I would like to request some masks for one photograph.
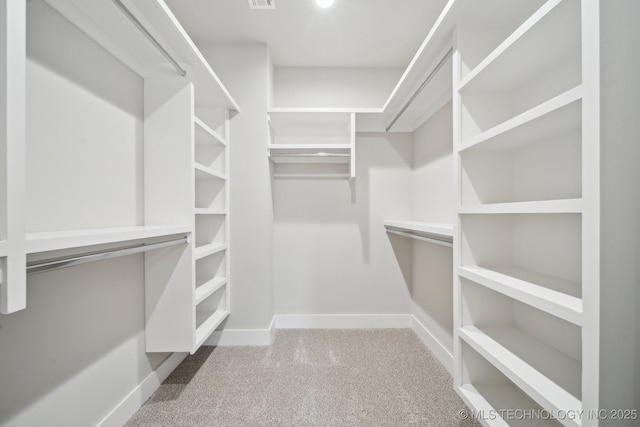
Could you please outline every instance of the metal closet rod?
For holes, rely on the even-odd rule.
[[[448,247],[453,247],[452,242],[445,241],[427,237],[416,234],[408,233],[387,228],[386,231],[390,233],[423,241],[443,246]]]
[[[178,63],[164,48],[153,36],[135,16],[122,2],[121,0],[112,0],[113,2],[125,15],[143,34],[170,62],[176,70],[180,73],[182,77],[185,77],[187,73]]]
[[[409,106],[417,97],[433,78],[444,65],[446,61],[450,58],[453,52],[453,48],[450,48],[422,83],[418,89],[414,93],[404,105],[386,128],[387,133],[391,128],[402,115],[406,110]]]
[[[184,236],[180,238],[151,244],[143,244],[125,247],[97,251],[85,254],[33,262],[28,264],[26,268],[27,275],[41,273],[75,266],[91,262],[113,258],[154,250],[187,243],[189,242],[189,236]]]
[[[318,153],[285,153],[271,154],[272,157],[350,157],[350,154],[334,153],[327,153],[322,152]]]

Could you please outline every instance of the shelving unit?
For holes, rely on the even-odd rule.
[[[268,113],[269,139],[267,147],[268,157],[274,164],[274,178],[342,178],[355,179],[355,142],[355,112],[338,109],[292,109],[270,109]]]
[[[596,212],[597,186],[586,186],[591,180],[588,160],[597,153],[598,136],[585,133],[585,122],[598,119],[586,113],[597,83],[584,78],[582,64],[591,53],[583,42],[585,10],[591,6],[588,0],[549,0],[523,19],[507,20],[502,27],[513,29],[497,38],[493,26],[459,24],[456,30],[453,75],[455,177],[458,190],[454,236],[455,296],[454,379],[456,390],[471,408],[481,410],[538,407],[554,413],[567,410],[576,417],[551,421],[553,425],[597,425],[598,420],[577,418],[581,410],[595,409],[597,389],[591,381],[598,376],[585,368],[596,366],[598,347],[594,347],[595,325],[587,321],[594,306],[589,299],[599,279],[586,273],[596,251],[595,231],[586,226]],[[485,418],[484,425],[505,425],[511,420]],[[478,365],[492,373],[479,374]],[[536,426],[541,420],[528,420]]]
[[[151,243],[171,235],[191,235],[189,244],[166,246],[145,253],[146,351],[194,351],[229,314],[228,239],[228,151],[230,110],[238,111],[238,106],[162,0],[115,1],[48,0],[44,3],[6,2],[0,15],[8,38],[0,40],[0,87],[2,91],[0,155],[0,175],[7,186],[0,189],[0,261],[2,265],[2,313],[23,309],[26,303],[26,258],[43,259],[62,253],[82,254],[97,247],[119,248],[128,242]],[[69,221],[62,210],[46,217],[32,215],[42,221],[25,228],[24,220],[49,197],[45,187],[31,186],[25,198],[25,163],[45,157],[36,150],[45,149],[38,129],[50,126],[36,98],[40,94],[35,77],[29,94],[25,91],[26,35],[30,30],[39,38],[49,22],[62,20],[56,11],[76,26],[69,34],[81,36],[84,43],[98,55],[111,54],[144,79],[144,148],[141,139],[143,134],[130,127],[133,115],[124,124],[125,142],[117,131],[82,128],[76,132],[67,121],[57,121],[48,144],[56,143],[56,156],[47,157],[47,168],[30,167],[30,182],[46,182],[62,192],[59,202],[77,208],[77,221]],[[74,159],[74,165],[91,165],[101,154],[99,146],[109,146],[113,140],[120,144],[119,164],[130,179],[116,182],[110,187],[90,187],[93,175],[73,176],[80,168],[65,170],[64,158]],[[139,182],[141,193],[133,204],[145,213],[143,220],[111,215],[87,216],[91,202],[82,198],[109,189],[111,199],[119,184],[128,188]],[[97,101],[87,114],[93,118],[112,113],[111,121],[122,117],[102,105],[108,103]],[[32,132],[27,143],[30,157],[25,158],[25,100],[28,100]],[[64,190],[70,178],[75,182],[89,181],[69,191]],[[74,143],[84,137],[95,138],[80,148]],[[106,53],[85,39],[85,34],[98,43]],[[83,94],[77,98],[86,103],[95,99]],[[127,156],[144,155],[138,163]],[[60,82],[60,90],[74,91]],[[69,103],[81,111],[85,105]],[[130,108],[142,111],[141,104]],[[34,22],[30,29],[24,22]]]

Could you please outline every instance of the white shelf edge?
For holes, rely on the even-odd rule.
[[[581,402],[550,379],[538,371],[501,344],[479,329],[473,326],[466,326],[458,330],[458,336],[485,358],[542,407],[553,412],[566,411],[573,411],[579,414],[583,407]],[[565,425],[572,426],[581,425],[564,419]],[[502,328],[506,329],[516,329],[514,328]]]
[[[223,244],[212,243],[212,244],[205,245],[195,248],[194,253],[194,259],[197,260],[216,253],[223,251],[227,249],[227,245]]]
[[[384,221],[384,227],[391,227],[415,232],[424,233],[437,236],[451,240],[453,237],[453,224],[445,223],[439,223],[405,220],[388,220]]]
[[[524,393],[515,386],[510,384],[492,385],[480,385],[476,386],[466,383],[456,389],[462,399],[469,407],[474,409],[476,414],[482,418],[479,421],[486,425],[493,427],[509,427],[508,422],[500,416],[503,411],[513,409],[537,410],[536,406],[528,398],[524,397]],[[556,424],[550,420],[544,420],[533,419],[529,420],[518,420],[518,427],[525,426],[537,427],[541,425],[555,426]],[[493,398],[499,393],[506,405],[498,409],[492,405],[486,397],[487,394],[491,394]]]
[[[542,117],[583,98],[583,89],[581,84],[524,112],[477,135],[471,138],[467,142],[463,141],[458,150],[460,153],[471,149],[496,137],[513,130],[534,120]]]
[[[223,287],[227,285],[228,281],[226,277],[213,277],[195,288],[195,304],[197,305],[205,299]]]
[[[458,91],[462,91],[469,84],[491,64],[502,56],[506,52],[512,48],[512,46],[528,34],[537,24],[560,4],[564,0],[548,0],[518,28],[505,40],[498,46],[482,61],[459,82]]]
[[[216,178],[221,180],[225,180],[227,179],[226,175],[218,173],[212,169],[205,166],[196,162],[194,164],[194,168],[196,172],[196,176],[198,172],[208,175],[205,177],[201,177],[204,178],[209,178],[207,177]]]
[[[330,150],[351,150],[351,144],[268,144],[267,147],[270,150]]]
[[[228,144],[226,140],[220,135],[212,129],[203,121],[197,117],[194,116],[194,123],[199,127],[205,132],[213,138],[220,144],[224,146],[228,146]]]
[[[371,113],[382,113],[384,109],[375,107],[371,108],[361,108],[363,107],[345,108],[341,107],[337,108],[333,108],[297,107],[272,107],[267,110],[267,113],[337,113],[346,113],[344,114],[353,113],[362,114]]]
[[[8,253],[8,242],[5,240],[0,240],[0,257],[6,257]]]
[[[320,174],[285,174],[287,173],[282,174],[274,173],[273,177],[277,179],[351,179],[350,173],[338,174],[334,173]]]
[[[490,203],[478,205],[463,205],[458,208],[458,214],[515,214],[538,213],[583,213],[583,199],[562,199],[560,200],[551,200],[522,202]]]
[[[197,215],[227,215],[227,211],[225,210],[213,209],[201,208],[197,208],[195,209],[194,210],[194,214]]]
[[[458,269],[459,275],[478,284],[508,296],[516,300],[534,307],[569,322],[579,326],[583,324],[582,302],[581,298],[576,297],[527,281],[513,277],[499,271],[476,266],[463,266]]]
[[[120,227],[47,232],[35,232],[26,234],[26,250],[27,254],[96,245],[167,236],[175,234],[187,234],[192,232],[191,226],[185,225],[169,225],[167,226],[142,226]]]
[[[195,349],[199,348],[204,342],[215,330],[229,314],[229,312],[224,310],[208,311],[200,310],[196,310],[196,316],[207,316],[207,319],[196,328],[195,333]]]

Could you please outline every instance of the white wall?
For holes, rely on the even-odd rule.
[[[640,154],[638,140],[640,133],[640,106],[638,72],[640,68],[640,28],[637,24],[637,18],[640,14],[640,3],[634,0],[600,1],[601,15],[601,202],[601,338],[600,349],[601,367],[600,376],[601,408],[612,409],[640,409],[640,273],[638,261],[640,259],[640,169],[637,164]],[[637,419],[624,421],[608,419],[602,425],[638,425]]]
[[[31,230],[94,225],[136,224],[141,217],[142,82],[137,76],[83,35],[41,1],[30,1],[28,5],[28,28],[27,100],[28,204],[27,219]],[[28,279],[27,310],[0,317],[0,424],[32,426],[41,425],[94,426],[163,361],[168,354],[146,354],[144,348],[143,255],[135,255],[32,276]],[[70,169],[76,175],[74,183],[67,180]],[[70,120],[68,114],[76,114],[76,120]]]
[[[276,67],[274,73],[274,97],[272,107],[308,107],[381,108],[385,103],[399,79],[404,70],[395,68],[314,68],[292,67]]]
[[[454,216],[453,157],[452,150],[452,106],[450,101],[414,132],[413,143],[412,183],[412,218],[419,221],[452,223]],[[451,248],[415,240],[412,243],[412,284],[413,314],[451,354],[453,350],[453,253]]]
[[[199,48],[241,108],[241,113],[231,120],[230,156],[230,209],[231,315],[224,325],[225,329],[268,329],[273,316],[272,247],[272,234],[273,214],[269,165],[266,153],[267,130],[266,113],[271,63],[266,44],[233,44],[229,45],[203,45]]]
[[[393,246],[383,226],[383,219],[405,217],[409,214],[410,190],[411,134],[359,134],[356,139],[357,151],[356,164],[357,176],[353,185],[346,180],[278,179],[274,181],[275,261],[276,314],[355,314],[410,313],[410,301],[405,274],[409,274],[408,268],[401,269],[394,252],[402,259],[409,259],[408,242],[399,241]]]

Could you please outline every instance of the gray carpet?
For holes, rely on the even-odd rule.
[[[459,420],[456,415],[465,406],[452,389],[452,378],[410,329],[391,329],[387,330],[279,330],[270,347],[203,347],[195,354],[186,358],[126,425],[131,426],[424,426],[478,426],[475,422]]]

